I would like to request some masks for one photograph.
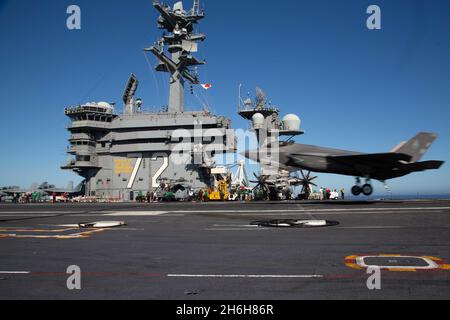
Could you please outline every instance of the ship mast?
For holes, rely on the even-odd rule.
[[[200,8],[199,0],[195,0],[192,9],[188,12],[184,10],[182,1],[177,2],[171,7],[160,3],[159,0],[153,0],[153,5],[160,14],[158,21],[159,28],[167,31],[168,33],[164,32],[163,37],[152,46],[144,50],[154,54],[160,62],[155,69],[160,72],[166,72],[170,74],[170,91],[168,113],[180,113],[184,112],[184,90],[185,82],[187,81],[194,85],[200,84],[197,73],[192,71],[193,67],[205,64],[205,62],[197,60],[192,54],[198,51],[198,42],[206,39],[205,35],[194,32],[194,26],[200,20],[204,18],[204,13],[200,12]]]
[[[199,15],[200,13],[200,0],[194,0],[193,7],[191,13],[191,15]]]

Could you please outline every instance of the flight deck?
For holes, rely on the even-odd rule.
[[[386,299],[447,299],[450,295],[450,200],[421,201],[301,202],[205,203],[97,204],[44,204],[24,205],[0,204],[0,299],[132,299],[155,300],[233,300]],[[281,224],[277,227],[254,225],[256,221],[269,221],[325,220],[336,222],[326,227],[291,227]],[[68,290],[67,283],[69,266],[78,266],[81,271],[81,290]],[[370,275],[366,272],[370,266],[378,266],[381,271],[381,290],[369,290],[367,285]],[[89,223],[97,221],[119,221],[127,224],[114,228],[89,228]],[[88,228],[79,228],[80,223],[86,223]]]

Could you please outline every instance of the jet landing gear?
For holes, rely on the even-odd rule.
[[[365,194],[363,195],[368,196],[372,195],[374,190],[371,184],[370,185],[370,180],[367,180],[365,184],[361,187],[361,182],[360,178],[358,178],[357,177],[356,184],[352,189],[351,191],[354,196],[360,196],[358,195]]]
[[[365,196],[369,196],[372,195],[374,190],[373,189],[372,185],[367,183],[368,184],[365,184],[362,188],[362,192]]]

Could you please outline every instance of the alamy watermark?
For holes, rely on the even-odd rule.
[[[366,25],[369,30],[381,30],[382,26],[381,25],[381,9],[379,6],[375,5],[370,5],[367,9],[367,14],[371,15],[368,17]]]
[[[70,5],[69,7],[68,5],[66,12],[69,16],[68,16],[66,21],[66,25],[69,30],[80,30],[81,28],[81,8],[77,5]]]
[[[367,268],[367,274],[371,276],[368,278],[366,283],[368,290],[372,291],[376,290],[380,290],[382,289],[381,284],[381,270],[379,267],[375,266],[371,266]]]
[[[80,6],[76,5],[71,5],[67,7],[66,12],[68,16],[66,21],[66,25],[69,30],[81,30],[81,10]],[[381,22],[381,8],[377,5],[370,5],[367,9],[366,13],[370,15],[367,20],[366,25],[369,30],[381,30],[382,27]]]
[[[67,268],[67,269],[66,273],[70,275],[67,280],[66,283],[68,290],[81,290],[81,270],[80,266],[72,265]]]

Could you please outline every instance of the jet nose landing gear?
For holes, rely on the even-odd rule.
[[[354,196],[358,196],[362,194],[366,195],[364,196],[368,196],[372,195],[374,190],[371,184],[370,185],[370,180],[367,180],[365,184],[361,187],[360,185],[361,183],[360,178],[357,178],[356,183],[356,184],[352,189],[351,191]]]

